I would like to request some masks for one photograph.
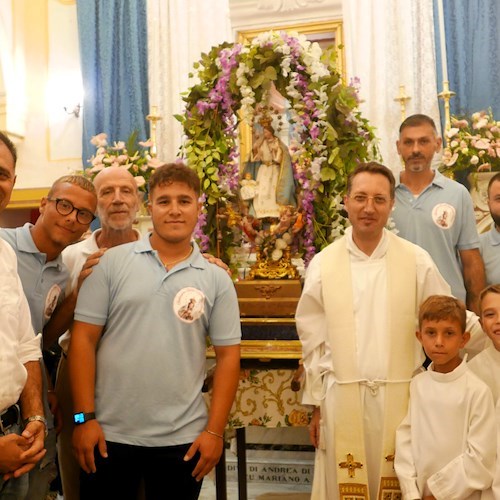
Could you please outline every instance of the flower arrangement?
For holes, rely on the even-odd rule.
[[[473,113],[470,120],[451,116],[451,128],[446,134],[449,145],[445,148],[442,161],[444,166],[443,171],[448,172],[459,170],[464,170],[480,172],[487,171],[500,171],[500,123],[494,120],[491,110]]]
[[[138,188],[142,192],[147,193],[147,184],[151,175],[157,167],[164,163],[151,156],[149,149],[153,144],[150,140],[143,142],[137,140],[137,131],[133,131],[126,142],[122,141],[114,142],[112,146],[108,145],[107,138],[107,134],[101,133],[91,138],[90,142],[97,148],[96,152],[89,160],[89,167],[84,170],[84,174],[92,179],[102,170],[107,167],[114,166],[126,169],[133,175]]]
[[[335,53],[333,49],[322,52],[318,44],[309,42],[305,36],[272,31],[259,35],[246,45],[225,43],[214,48],[195,65],[197,84],[190,88],[183,98],[186,104],[185,114],[175,117],[182,123],[186,139],[180,153],[191,167],[196,169],[205,195],[205,212],[199,222],[196,234],[204,250],[214,250],[220,245],[225,251],[224,259],[228,260],[231,247],[242,244],[229,224],[221,224],[221,212],[237,198],[240,181],[240,166],[238,140],[238,126],[242,120],[252,126],[258,105],[266,105],[270,87],[274,86],[289,103],[289,119],[298,137],[289,148],[294,177],[299,191],[299,207],[304,222],[300,234],[300,248],[306,263],[317,252],[342,233],[347,222],[342,213],[341,196],[345,191],[347,176],[359,162],[377,155],[373,130],[358,111],[358,93],[357,82],[346,86],[342,81],[342,77],[335,68]]]

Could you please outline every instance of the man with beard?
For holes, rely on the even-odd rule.
[[[485,267],[486,277],[486,281],[488,285],[496,284],[500,283],[500,173],[496,173],[490,180],[488,186],[488,204],[491,216],[493,220],[493,224],[490,230],[480,235],[481,252]]]
[[[479,250],[479,242],[471,197],[464,186],[444,176],[430,167],[434,154],[441,149],[442,139],[438,136],[434,121],[426,115],[418,114],[409,117],[401,125],[397,148],[405,166],[396,185],[396,201],[393,217],[400,236],[420,246],[428,251],[441,273],[452,289],[453,295],[466,303],[469,310],[478,312],[477,298],[485,285],[484,267]]]

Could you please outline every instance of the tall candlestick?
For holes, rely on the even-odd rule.
[[[404,85],[400,85],[399,88],[400,91],[399,96],[394,99],[394,101],[399,102],[401,107],[401,119],[402,123],[405,120],[406,116],[406,102],[410,100],[411,98],[406,94],[405,87]]]
[[[441,58],[442,74],[442,78],[443,82],[448,82],[447,61],[446,49],[445,28],[444,21],[443,0],[438,0],[437,4],[438,8],[439,35],[440,39]]]
[[[146,116],[146,119],[151,122],[150,131],[150,137],[152,144],[150,148],[150,152],[152,157],[156,157],[157,152],[156,137],[156,132],[157,122],[163,118],[157,114],[158,110],[157,106],[152,106],[150,114]]]

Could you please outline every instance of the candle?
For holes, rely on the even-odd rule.
[[[438,0],[437,4],[438,8],[439,33],[440,41],[441,55],[442,77],[443,82],[448,81],[447,64],[446,46],[445,33],[444,19],[443,4],[443,0]]]
[[[157,106],[152,106],[151,110],[151,114],[152,116],[156,116],[157,114]]]

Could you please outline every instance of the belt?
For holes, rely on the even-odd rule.
[[[19,409],[17,405],[11,405],[5,412],[0,415],[0,433],[5,434],[5,431],[13,425],[17,423],[19,418]]]

